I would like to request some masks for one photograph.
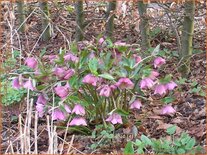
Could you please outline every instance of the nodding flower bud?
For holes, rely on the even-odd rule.
[[[168,106],[164,106],[161,111],[161,114],[165,115],[172,114],[176,113],[175,109],[170,105],[166,105]]]
[[[64,106],[65,110],[69,113],[71,113],[71,111],[70,107],[66,104]]]
[[[117,114],[118,113],[114,113],[112,114],[105,120],[112,123],[113,124],[119,124],[117,123],[122,124],[123,124],[122,120],[121,115]]]
[[[166,89],[165,85],[161,84],[157,85],[156,84],[154,94],[158,94],[162,95],[166,93]]]
[[[53,113],[52,114],[52,120],[65,120],[65,115],[63,111],[59,109],[54,109]]]
[[[88,74],[83,78],[82,82],[85,83],[90,84],[94,86],[97,86],[97,81],[98,83],[99,78],[91,74]]]
[[[45,105],[37,103],[36,106],[36,110],[38,111],[38,115],[39,117],[43,117],[44,113],[44,109]]]
[[[159,77],[159,73],[158,72],[153,70],[152,72],[151,70],[151,73],[149,77],[150,78],[153,80],[155,80],[158,75]]]
[[[12,82],[12,87],[15,89],[20,89],[21,87],[19,79],[19,77],[17,77],[13,79]]]
[[[73,109],[72,112],[73,113],[77,114],[78,115],[84,116],[85,115],[85,111],[84,107],[79,104],[76,104]]]
[[[157,68],[166,63],[166,60],[161,57],[157,57],[156,59],[155,57],[154,63],[154,67]]]
[[[54,88],[55,92],[60,98],[64,99],[68,96],[69,92],[69,86],[67,84],[64,86],[58,86]]]
[[[38,64],[37,60],[33,57],[30,57],[25,60],[25,64],[29,67],[33,69],[36,69]]]
[[[128,78],[120,78],[116,84],[116,86],[117,86],[121,89],[133,89],[134,85],[134,83]]]
[[[79,58],[71,53],[69,52],[70,53],[66,53],[65,57],[64,55],[64,60],[67,61],[71,61],[77,63],[79,60]]]
[[[35,86],[33,86],[33,83],[31,79],[29,78],[30,79],[26,81],[23,85],[24,88],[28,89],[33,91],[36,90]]]
[[[41,104],[45,105],[47,102],[47,100],[44,94],[40,94],[37,99],[37,103],[36,101],[37,104]]]
[[[177,88],[177,84],[175,82],[171,81],[172,82],[167,83],[165,86],[167,90],[173,90],[176,86]]]
[[[153,80],[150,78],[145,78],[141,80],[140,83],[140,88],[143,89],[147,88],[151,88],[154,84]]]
[[[130,109],[140,109],[142,105],[141,102],[142,101],[136,100],[130,105]]]
[[[87,124],[85,118],[81,117],[76,117],[74,118],[73,118],[71,122],[70,121],[69,126],[87,126]]]
[[[107,85],[106,85],[102,87],[99,94],[101,96],[109,97],[111,94],[111,87]]]

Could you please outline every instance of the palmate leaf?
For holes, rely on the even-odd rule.
[[[95,75],[96,75],[99,73],[97,72],[98,68],[98,60],[95,58],[91,59],[90,59],[88,63],[89,68],[91,72]]]
[[[167,131],[166,132],[171,135],[175,133],[176,131],[176,126],[174,125],[170,126],[172,127],[167,128]]]
[[[142,142],[148,145],[152,145],[152,141],[146,136],[145,135],[141,135],[141,138]]]
[[[130,140],[126,145],[124,149],[124,154],[134,154],[134,151],[133,144]]]
[[[107,73],[102,74],[98,75],[98,76],[103,78],[106,79],[110,80],[114,80],[114,77],[111,75]]]
[[[158,44],[152,52],[152,55],[155,56],[159,54],[160,48],[160,44]]]

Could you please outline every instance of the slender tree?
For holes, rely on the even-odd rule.
[[[115,16],[114,12],[116,8],[116,1],[110,1],[108,5],[107,11],[106,14],[106,36],[110,38],[112,37],[114,28],[114,18]]]
[[[39,3],[40,9],[42,10],[41,14],[42,24],[42,31],[44,31],[43,36],[42,34],[42,38],[44,41],[48,41],[49,40],[51,36],[51,32],[49,22],[49,15],[50,17],[48,6],[48,2],[43,0],[40,2]]]
[[[25,32],[25,22],[24,24],[25,18],[24,3],[24,1],[22,0],[18,0],[16,1],[17,7],[17,12],[18,26],[20,27],[19,31],[24,32]]]
[[[138,1],[138,10],[140,18],[139,29],[140,27],[141,37],[141,46],[142,50],[145,50],[149,48],[150,46],[149,31],[149,20],[147,14],[147,4],[144,4],[143,1]]]
[[[181,50],[180,57],[183,61],[182,60],[182,64],[180,68],[180,72],[181,72],[183,76],[187,76],[190,71],[190,63],[189,59],[191,54],[192,56],[193,45],[192,45],[194,29],[194,23],[195,5],[195,0],[186,0],[184,4],[184,19],[182,33],[181,41],[182,45]]]
[[[76,41],[81,41],[83,39],[83,35],[84,21],[83,6],[83,2],[82,0],[78,0],[76,3],[75,7],[76,11],[76,22],[77,26],[76,29],[76,33],[75,37]]]

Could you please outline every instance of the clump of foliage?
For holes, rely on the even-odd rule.
[[[0,92],[2,95],[2,103],[4,106],[8,106],[12,105],[16,103],[19,103],[25,96],[27,92],[25,89],[21,89],[17,90],[12,88],[11,83],[7,84],[4,81],[2,84],[1,82],[1,87]]]
[[[169,127],[166,132],[171,136],[171,140],[163,139],[165,138],[155,139],[151,139],[144,135],[141,135],[140,139],[136,139],[135,141],[129,141],[126,145],[124,152],[124,154],[136,154],[134,153],[140,154],[149,153],[149,151],[154,153],[155,154],[185,154],[189,153],[191,154],[200,153],[202,152],[202,148],[198,145],[196,145],[196,143],[195,138],[193,138],[188,134],[184,132],[180,135],[180,137],[175,138],[174,133],[175,135],[176,127],[176,126],[172,125],[174,126]]]
[[[46,114],[50,114],[53,120],[67,120],[70,126],[87,126],[87,120],[91,123],[97,124],[102,123],[106,126],[107,122],[114,124],[123,124],[130,112],[130,110],[139,110],[142,106],[143,101],[147,100],[148,94],[154,90],[154,94],[163,97],[172,94],[172,90],[176,88],[177,84],[172,79],[172,75],[160,76],[159,71],[166,62],[163,57],[157,56],[159,53],[159,45],[154,49],[150,56],[143,58],[134,51],[129,48],[125,43],[121,42],[112,43],[109,39],[100,38],[97,44],[86,47],[82,45],[71,44],[70,51],[60,49],[59,54],[55,55],[44,55],[45,52],[42,53],[40,58],[28,56],[25,60],[24,64],[32,70],[27,72],[19,70],[17,71],[18,76],[13,77],[12,85],[16,89],[24,88],[33,92],[32,96],[36,96],[37,98],[35,105],[40,117],[42,117]],[[164,103],[168,104],[164,106],[161,114],[171,114],[175,113],[174,108],[167,102]]]

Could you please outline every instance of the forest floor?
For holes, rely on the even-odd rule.
[[[172,116],[159,116],[160,111],[158,107],[161,107],[160,98],[153,98],[153,102],[149,104],[144,104],[145,108],[138,112],[132,112],[130,116],[129,122],[140,121],[142,124],[137,126],[138,130],[137,138],[144,134],[152,138],[159,138],[161,137],[170,138],[165,132],[168,127],[172,125],[177,125],[176,136],[185,131],[196,138],[198,144],[206,148],[206,104],[205,97],[200,92],[205,92],[206,80],[206,70],[205,37],[205,27],[200,18],[196,18],[195,33],[193,42],[195,48],[194,53],[191,57],[191,71],[189,76],[185,79],[179,79],[180,75],[176,68],[177,67],[178,59],[174,57],[167,61],[163,74],[169,73],[173,74],[173,78],[183,82],[175,92],[174,95],[175,99],[172,104],[176,111],[176,114]],[[63,2],[58,5],[50,4],[51,19],[53,31],[52,37],[47,43],[38,39],[41,35],[41,20],[38,12],[30,14],[35,7],[36,3],[29,3],[27,10],[27,16],[31,15],[26,22],[27,26],[25,34],[19,33],[13,37],[13,43],[12,47],[15,51],[21,49],[24,57],[30,52],[39,56],[41,50],[45,48],[47,52],[57,53],[60,48],[67,47],[68,42],[74,41],[75,27],[75,14],[69,2]],[[65,140],[67,142],[72,142],[72,154],[81,153],[85,154],[94,153],[122,153],[127,141],[126,137],[130,138],[128,134],[131,129],[130,123],[115,131],[115,138],[111,141],[107,141],[94,150],[90,146],[99,141],[93,138],[89,135],[82,135],[78,133],[70,131]],[[121,14],[115,20],[115,24],[114,37],[116,41],[119,40],[124,41],[137,47],[139,46],[140,38],[137,21],[138,21],[137,9],[134,5],[124,18]],[[87,25],[84,31],[85,38],[82,44],[91,44],[96,42],[96,37],[102,32],[104,32],[105,23],[104,14],[104,5],[97,6],[93,3],[86,6],[85,16],[87,21]],[[164,17],[159,16],[159,18],[154,17],[150,22],[154,30],[151,31],[152,40],[151,41],[153,47],[161,43],[161,49],[166,49],[169,51],[177,51],[177,45],[176,38],[173,31],[169,28],[169,24]],[[18,120],[13,117],[21,112],[25,112],[25,106],[20,106],[20,103],[13,106],[7,107],[3,107],[2,134],[2,152],[5,152],[9,145],[8,141],[14,141],[19,135],[19,125]],[[1,39],[3,45],[1,50],[4,51],[1,56],[4,60],[8,57],[11,50],[10,26],[6,23],[11,21],[11,10],[10,12],[7,4],[3,5],[4,13],[1,22],[4,31]],[[38,152],[43,154],[47,152],[49,139],[46,130],[47,128],[45,116],[38,121],[39,125],[37,131],[39,135],[38,142]],[[59,128],[56,131],[59,137],[64,138],[65,131]],[[197,17],[202,16],[203,11],[197,10]],[[67,144],[62,152],[66,153],[68,146]],[[15,21],[13,29],[17,29],[17,24]],[[65,124],[64,123],[55,122],[56,125]],[[25,105],[24,99],[21,104]],[[165,25],[160,29],[160,25]],[[91,131],[95,128],[91,126]],[[14,152],[17,151],[15,145]],[[196,84],[191,84],[196,82]]]

